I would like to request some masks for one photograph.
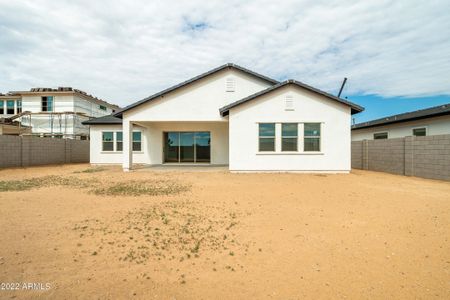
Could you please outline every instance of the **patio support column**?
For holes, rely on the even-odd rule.
[[[132,157],[132,138],[133,124],[132,122],[127,120],[123,120],[123,172],[127,172],[132,170],[132,162],[133,164]]]

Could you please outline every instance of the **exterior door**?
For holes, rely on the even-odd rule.
[[[210,132],[164,132],[164,162],[169,163],[210,163],[210,145],[211,143]]]

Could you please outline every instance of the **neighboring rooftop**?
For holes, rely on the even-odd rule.
[[[36,88],[32,88],[28,91],[11,91],[6,94],[1,94],[0,92],[0,96],[18,96],[26,94],[45,93],[75,93],[77,94],[91,99],[99,104],[105,105],[111,108],[116,110],[120,109],[120,107],[114,104],[112,104],[106,101],[96,97],[81,90],[70,87],[66,87],[50,88],[34,87]]]
[[[359,123],[352,126],[352,130],[354,130],[373,127],[386,125],[396,123],[418,120],[428,118],[440,116],[445,115],[450,115],[450,103],[425,109],[418,110],[390,116],[366,122]]]
[[[98,117],[100,118],[95,118],[82,122],[83,125],[91,125],[110,124],[122,124],[122,119],[114,116],[115,115],[106,115],[108,116]]]
[[[343,104],[351,107],[351,112],[352,114],[360,112],[364,110],[364,108],[358,105],[351,102],[335,96],[315,88],[298,81],[294,80],[286,80],[286,81],[279,83],[259,92],[256,93],[237,101],[223,107],[219,111],[222,116],[228,115],[230,109],[244,103],[269,93],[289,84],[293,84],[297,86],[326,97],[331,100],[339,102]]]

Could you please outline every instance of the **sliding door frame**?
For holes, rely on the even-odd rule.
[[[209,131],[163,131],[162,133],[163,145],[163,153],[162,158],[163,164],[210,164],[211,162],[211,132]],[[181,159],[181,133],[193,133],[193,139],[194,151],[193,155],[194,157],[194,161],[192,162],[182,162]],[[210,141],[209,146],[209,161],[205,161],[197,162],[197,150],[196,137],[196,133],[203,133],[206,132],[209,134]],[[177,162],[174,162],[166,161],[167,147],[167,141],[166,137],[170,133],[177,133],[178,135],[178,153]]]

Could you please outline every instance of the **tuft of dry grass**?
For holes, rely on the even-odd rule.
[[[17,191],[26,191],[32,189],[53,186],[81,187],[87,187],[95,183],[95,180],[84,180],[74,177],[67,177],[57,176],[49,175],[51,176],[37,177],[28,179],[18,180],[14,180],[0,181],[0,192]]]
[[[25,191],[39,188],[57,186],[86,189],[91,193],[98,195],[109,196],[139,196],[143,195],[152,196],[167,195],[178,194],[189,190],[190,186],[181,184],[175,181],[164,180],[119,181],[117,182],[113,181],[101,182],[94,178],[80,178],[73,176],[57,176],[51,175],[49,176],[37,177],[28,179],[0,181],[0,192],[19,191]]]
[[[217,207],[212,207],[206,212],[198,208],[193,201],[185,200],[177,200],[154,203],[147,207],[129,211],[124,213],[112,220],[106,220],[88,219],[74,225],[73,230],[84,234],[79,237],[83,239],[101,236],[101,242],[95,246],[106,253],[112,253],[121,261],[139,264],[145,264],[148,260],[167,261],[174,260],[180,262],[200,257],[203,252],[227,253],[233,257],[243,245],[238,242],[238,238],[235,234],[234,226],[238,225],[238,220],[239,215],[235,212],[224,213],[223,208]],[[228,228],[231,220],[235,221],[233,228]],[[225,232],[229,235],[229,239],[223,238]],[[211,218],[212,214],[216,217]]]
[[[72,172],[76,174],[79,173],[93,173],[105,171],[107,169],[104,167],[90,167],[92,168],[83,169],[85,170],[78,171]]]
[[[153,181],[145,180],[147,181],[134,181],[118,182],[114,184],[107,186],[98,187],[92,190],[91,192],[97,195],[120,196],[135,196],[148,195],[153,196],[178,194],[185,191],[189,190],[189,186],[180,184],[174,181],[163,180]]]

